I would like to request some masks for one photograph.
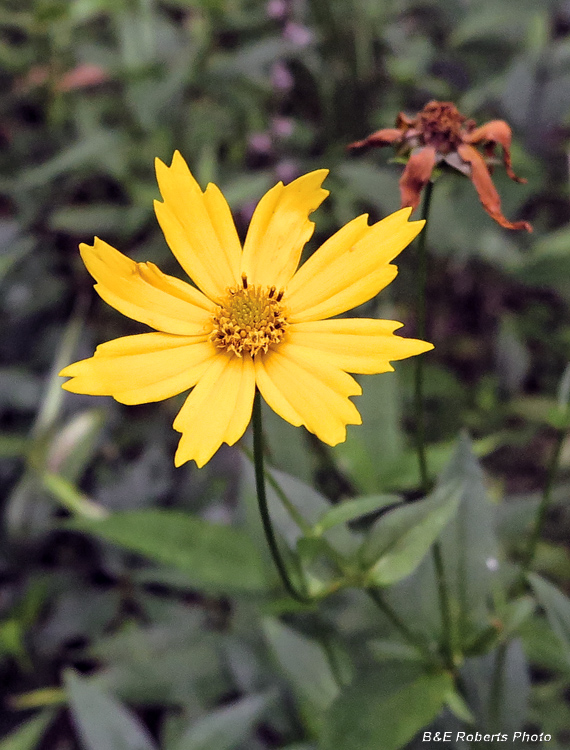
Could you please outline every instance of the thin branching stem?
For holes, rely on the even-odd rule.
[[[553,488],[558,473],[559,465],[563,444],[567,434],[567,430],[563,429],[558,432],[553,452],[550,461],[546,481],[531,534],[522,566],[522,574],[525,578],[531,567],[535,557],[537,548],[542,532],[552,497]]]
[[[428,181],[424,193],[421,212],[421,218],[426,221],[425,227],[419,235],[417,243],[416,298],[416,325],[418,338],[424,340],[426,336],[426,298],[427,276],[427,256],[426,243],[429,215],[433,191],[433,181]],[[427,464],[425,440],[424,374],[424,358],[419,356],[415,358],[415,395],[416,449],[418,459],[421,491],[425,494],[429,491],[430,483]],[[454,661],[452,635],[452,617],[443,561],[441,545],[437,540],[433,548],[433,558],[436,574],[442,625],[442,653],[447,667],[454,670]]]
[[[421,216],[426,222],[424,229],[420,232],[417,243],[416,296],[416,325],[418,338],[424,340],[426,335],[426,296],[427,274],[427,260],[426,243],[429,214],[433,189],[433,183],[428,181],[424,194],[422,205]],[[415,360],[415,409],[416,431],[416,447],[419,465],[420,483],[425,494],[429,488],[429,481],[426,456],[425,441],[424,382],[424,356],[417,356]]]
[[[271,521],[269,512],[265,487],[265,478],[263,447],[263,437],[260,393],[256,392],[254,402],[252,422],[253,428],[253,460],[259,509],[266,538],[269,548],[283,584],[288,593],[296,600],[303,603],[312,603],[313,599],[303,594],[296,589],[290,578],[284,561],[281,555]],[[395,628],[409,644],[418,649],[429,662],[437,662],[437,658],[430,650],[421,637],[413,633],[384,599],[381,593],[373,587],[367,587],[366,592]],[[327,541],[323,539],[324,544],[343,572],[347,573],[347,563],[343,556],[334,549]],[[285,507],[291,511],[292,504],[286,497]],[[282,501],[284,497],[283,490],[279,487],[277,491]],[[278,486],[276,482],[273,488],[277,490]]]
[[[519,576],[512,590],[513,596],[521,595],[525,592],[527,574],[531,570],[536,554],[552,498],[553,490],[559,467],[563,444],[568,434],[568,428],[558,429],[556,440],[548,468],[547,477],[526,550],[522,562]]]
[[[409,629],[405,623],[385,600],[380,591],[370,586],[366,591],[370,598],[407,642],[416,648],[429,663],[438,663],[437,659],[422,638]]]

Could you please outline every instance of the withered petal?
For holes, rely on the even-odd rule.
[[[464,142],[469,144],[484,143],[491,144],[491,154],[493,153],[492,146],[496,143],[500,144],[503,150],[503,160],[508,176],[512,179],[520,183],[526,183],[526,179],[518,177],[514,172],[512,168],[510,150],[511,146],[512,134],[510,126],[504,120],[493,120],[474,130],[464,136]]]
[[[397,117],[396,122],[396,127],[403,130],[414,126],[416,120],[407,116],[404,112],[400,112]]]
[[[509,222],[502,213],[500,197],[493,183],[486,164],[482,156],[473,146],[467,144],[463,144],[458,147],[458,152],[462,159],[471,165],[471,179],[476,189],[482,204],[489,215],[498,223],[505,228],[512,229],[525,229],[529,232],[532,232],[532,227],[527,221]]]
[[[432,146],[425,146],[419,150],[412,152],[399,182],[401,197],[401,208],[410,207],[415,210],[419,204],[421,192],[429,180],[436,162],[436,149]]]
[[[404,133],[401,129],[391,128],[387,128],[375,132],[366,138],[360,141],[354,142],[348,145],[346,149],[356,149],[375,146],[380,147],[392,144],[402,139],[404,134]]]

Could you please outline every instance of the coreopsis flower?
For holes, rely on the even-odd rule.
[[[360,414],[348,397],[361,394],[361,387],[349,373],[378,373],[393,370],[389,363],[431,350],[432,344],[393,335],[402,324],[387,320],[355,318],[331,318],[370,299],[394,279],[398,268],[389,262],[420,232],[424,222],[408,222],[410,209],[401,210],[369,227],[366,215],[357,217],[333,235],[297,270],[303,247],[313,233],[314,225],[308,218],[329,193],[320,186],[328,170],[314,170],[285,186],[280,182],[258,202],[242,249],[228,205],[219,189],[210,183],[203,193],[178,151],[169,167],[156,160],[157,178],[163,201],[155,201],[156,214],[170,249],[196,286],[162,273],[152,262],[136,263],[97,237],[93,245],[81,244],[79,250],[101,298],[124,314],[155,329],[151,332],[119,338],[98,346],[93,357],[66,366],[59,374],[71,377],[62,387],[76,393],[111,396],[125,405],[158,401],[191,389],[172,426],[182,434],[175,457],[176,466],[192,459],[202,467],[224,442],[233,445],[243,434],[250,420],[256,387],[272,409],[294,426],[303,425],[330,446],[345,440],[347,424],[361,424]]]
[[[526,221],[509,222],[502,213],[500,197],[493,183],[491,175],[495,146],[501,145],[504,166],[509,177],[515,181],[523,183],[527,181],[517,176],[512,169],[510,151],[512,134],[508,124],[501,120],[493,120],[480,127],[460,113],[452,102],[431,101],[413,119],[399,112],[395,128],[381,129],[363,140],[350,144],[348,148],[353,149],[374,146],[394,145],[398,155],[410,156],[400,180],[401,205],[417,208],[422,190],[430,179],[435,166],[444,163],[469,176],[487,213],[502,226],[509,229],[525,229],[532,232],[532,226]],[[476,145],[484,146],[484,155],[477,150]]]

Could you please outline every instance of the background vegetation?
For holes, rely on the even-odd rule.
[[[568,152],[570,103],[570,4],[561,0],[268,0],[4,0],[0,8],[0,505],[0,653],[0,750],[152,750],[388,750],[421,746],[421,728],[550,732],[549,749],[570,747],[570,602],[544,580],[569,590],[570,442],[562,440],[561,467],[544,536],[534,562],[536,598],[504,599],[546,482],[552,451],[566,424],[555,421],[558,391],[564,406],[569,384],[560,381],[570,356],[570,221]],[[468,179],[447,175],[435,185],[429,240],[428,338],[437,348],[426,359],[430,472],[465,481],[464,514],[444,539],[459,646],[463,701],[452,698],[445,676],[428,672],[364,593],[347,588],[314,607],[297,606],[282,593],[260,531],[250,463],[239,448],[221,450],[203,470],[172,465],[177,435],[170,427],[181,400],[134,407],[61,392],[57,371],[107,339],[144,330],[97,299],[76,247],[96,234],[138,260],[150,260],[180,276],[152,213],[155,155],[167,162],[179,148],[202,184],[215,180],[229,199],[242,237],[256,201],[273,183],[327,166],[330,197],[314,217],[318,226],[309,251],[343,223],[366,210],[374,221],[398,207],[399,164],[389,164],[388,150],[350,158],[345,145],[393,122],[399,110],[413,114],[432,98],[451,101],[479,122],[506,118],[514,130],[513,166],[529,183],[517,185],[495,170],[506,217],[531,220],[534,235],[503,231],[485,214]],[[282,485],[313,524],[333,504],[358,496],[415,499],[419,480],[411,436],[413,363],[403,362],[394,374],[363,378],[362,427],[350,427],[347,442],[331,450],[267,412],[268,459]],[[430,560],[388,590],[390,603],[412,629],[436,640],[441,628]],[[409,248],[399,259],[400,274],[388,291],[361,312],[403,319],[408,336],[414,332],[414,252]],[[298,544],[308,583],[318,593],[328,580],[317,550]],[[362,522],[333,526],[337,544],[352,545],[376,520],[369,514]],[[299,534],[283,515],[277,527],[293,550]]]

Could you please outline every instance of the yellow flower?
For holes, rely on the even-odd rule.
[[[256,387],[272,409],[296,427],[302,425],[331,446],[346,439],[346,424],[361,424],[360,414],[348,397],[361,394],[361,386],[347,372],[372,374],[394,370],[389,363],[433,349],[431,343],[395,336],[393,332],[403,324],[386,320],[355,318],[328,319],[369,300],[394,279],[398,269],[389,262],[420,232],[424,221],[408,222],[411,209],[402,209],[370,227],[366,215],[359,216],[334,234],[297,270],[302,250],[315,228],[308,218],[329,193],[320,187],[328,170],[316,170],[286,185],[278,183],[258,203],[242,250],[227,202],[218,188],[211,183],[203,193],[179,152],[175,153],[170,167],[156,159],[156,171],[163,202],[155,201],[155,211],[168,245],[197,288],[161,272],[154,264],[134,262],[97,237],[92,246],[80,244],[80,252],[100,296],[119,311],[157,331],[123,337],[98,346],[93,357],[65,367],[59,375],[72,377],[62,387],[76,393],[111,396],[123,404],[138,404],[162,400],[192,388],[172,426],[182,434],[174,460],[177,466],[192,459],[202,467],[224,442],[232,446],[243,434],[250,420]]]

